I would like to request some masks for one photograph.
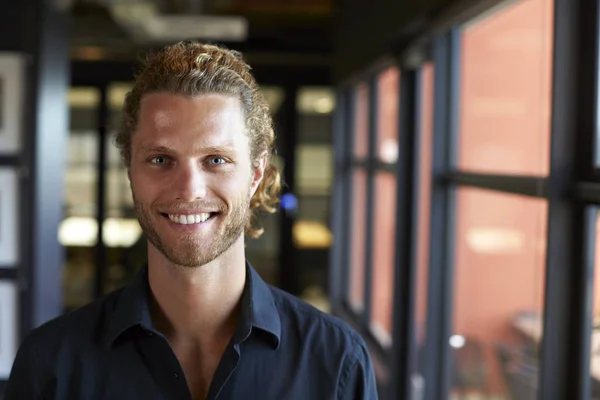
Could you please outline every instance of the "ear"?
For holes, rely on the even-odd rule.
[[[255,194],[258,187],[262,181],[264,177],[265,171],[268,161],[269,157],[268,156],[268,152],[263,152],[258,158],[258,159],[253,162],[252,169],[252,176],[251,189],[250,187],[251,193],[251,198]]]

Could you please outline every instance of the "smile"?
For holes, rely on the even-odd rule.
[[[173,222],[179,224],[185,225],[198,224],[207,221],[215,213],[201,213],[199,214],[167,214],[168,218]]]

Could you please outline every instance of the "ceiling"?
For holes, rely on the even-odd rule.
[[[189,18],[228,17],[223,21],[217,21],[212,27],[225,33],[244,27],[247,34],[243,40],[227,38],[219,36],[207,40],[223,43],[232,48],[240,50],[263,63],[288,63],[292,64],[307,63],[317,65],[328,64],[332,51],[332,35],[331,31],[333,0],[62,0],[71,14],[70,39],[70,51],[72,60],[85,61],[136,61],[143,52],[177,40],[177,36],[189,39],[207,39],[203,37],[189,37],[185,27],[190,28],[210,26],[201,20]],[[165,16],[178,18],[157,36],[149,36],[147,31],[138,27],[147,26],[149,20],[166,20]]]

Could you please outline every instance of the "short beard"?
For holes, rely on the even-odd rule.
[[[132,189],[134,205],[139,222],[148,241],[172,263],[184,267],[193,268],[205,265],[216,259],[228,250],[240,238],[251,218],[250,205],[250,197],[248,196],[237,204],[232,204],[231,214],[220,213],[217,218],[226,218],[224,225],[219,226],[215,236],[211,238],[205,238],[211,243],[203,249],[198,248],[198,237],[194,235],[182,235],[176,245],[170,246],[163,240],[152,222],[151,215],[151,210],[146,208],[136,197]]]

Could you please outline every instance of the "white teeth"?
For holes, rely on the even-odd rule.
[[[200,213],[202,214],[186,215],[172,214],[168,214],[169,219],[174,222],[185,225],[190,224],[195,224],[199,223],[204,222],[210,217],[210,213]]]

